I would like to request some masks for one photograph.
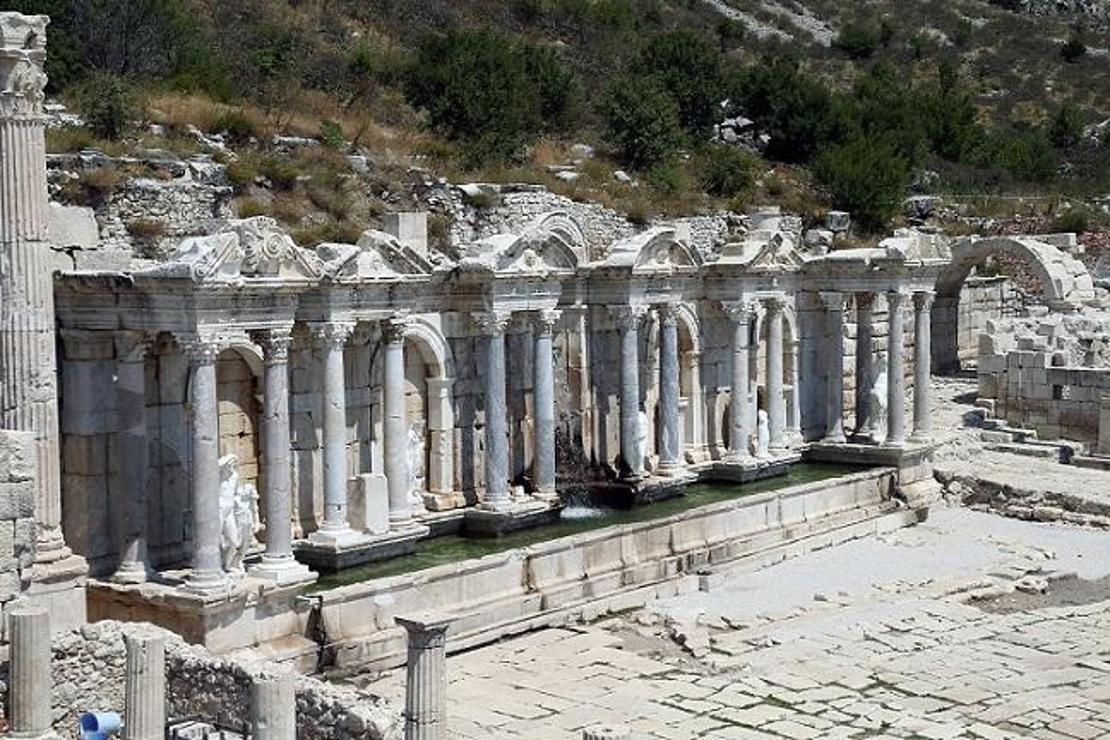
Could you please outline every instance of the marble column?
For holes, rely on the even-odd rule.
[[[56,267],[47,232],[47,193],[43,106],[46,77],[44,71],[47,16],[0,12],[0,266],[0,391],[0,429],[35,431],[39,476],[34,512],[37,523],[35,562],[50,565],[73,555],[65,545],[61,528],[61,499],[53,272]],[[66,571],[54,564],[44,577],[57,582]]]
[[[251,569],[252,575],[284,583],[310,578],[311,574],[306,567],[294,560],[292,546],[292,514],[291,449],[289,411],[289,367],[288,358],[291,341],[291,327],[256,332],[253,337],[263,350],[263,397],[261,425],[263,474],[262,479],[266,518],[266,538],[265,549],[260,562]]]
[[[404,740],[443,740],[447,737],[446,664],[446,636],[450,623],[450,619],[424,619],[395,617],[396,622],[406,630],[408,639],[406,673],[406,690],[404,715],[405,729]]]
[[[504,511],[510,509],[512,504],[509,493],[508,426],[506,394],[505,333],[511,314],[496,312],[478,314],[474,317],[484,338],[485,354],[485,475],[486,493],[480,507],[494,511]]]
[[[769,449],[773,452],[783,452],[786,448],[785,430],[786,414],[783,375],[783,360],[784,348],[783,327],[785,302],[782,297],[774,296],[764,300],[768,326],[767,335],[766,370],[766,398],[769,432]]]
[[[873,313],[874,293],[857,293],[855,297],[856,305],[855,377],[856,381],[855,398],[855,435],[863,441],[871,438],[871,421],[870,398],[874,380],[873,375]]]
[[[311,542],[333,547],[356,540],[359,536],[348,524],[348,473],[345,370],[344,365],[344,347],[354,328],[348,324],[329,323],[315,327],[316,336],[321,346],[323,361],[323,447],[324,518],[319,529],[310,536]]]
[[[58,737],[52,730],[52,705],[51,698],[53,685],[51,664],[52,656],[50,618],[49,612],[42,607],[26,608],[12,610],[9,619],[9,635],[10,643],[8,684],[9,688],[8,708],[10,713],[9,737],[39,740],[51,740]]]
[[[673,474],[680,467],[680,434],[681,412],[679,406],[679,365],[677,319],[672,306],[662,306],[657,309],[660,323],[659,342],[660,361],[659,384],[659,404],[662,433],[659,467],[659,473],[663,475]]]
[[[914,427],[911,440],[918,443],[926,443],[932,440],[931,389],[931,313],[935,294],[930,291],[920,291],[913,294],[915,312],[914,317],[915,324],[914,393]]]
[[[191,366],[192,444],[192,503],[193,569],[186,581],[186,586],[190,591],[207,592],[219,590],[228,582],[222,566],[220,543],[219,489],[220,485],[217,383],[216,365],[219,347],[208,339],[196,339],[189,342],[186,347]]]
[[[639,356],[639,324],[646,312],[646,306],[622,306],[612,308],[620,334],[620,439],[622,475],[633,480],[643,476],[644,452],[641,448],[639,437],[640,419]]]
[[[902,308],[904,302],[905,294],[895,289],[887,292],[889,333],[888,342],[888,430],[885,445],[895,447],[902,446],[905,442],[905,388],[904,365],[904,320]]]
[[[556,488],[555,405],[554,353],[553,342],[554,326],[560,316],[560,311],[546,310],[536,313],[534,330],[533,385],[534,450],[533,459],[533,477],[537,495],[546,499],[557,499]]]
[[[730,454],[735,458],[741,460],[751,459],[751,440],[755,435],[756,431],[752,424],[752,404],[750,376],[750,345],[751,321],[755,314],[754,305],[745,301],[722,303],[725,311],[732,321],[730,431]]]
[[[801,385],[799,350],[799,343],[796,338],[787,344],[787,350],[793,375],[789,393],[787,432],[788,441],[790,445],[801,443],[802,439],[801,428]]]
[[[251,713],[252,740],[296,740],[296,702],[295,679],[292,673],[282,673],[274,675],[255,677],[252,684]]]
[[[631,740],[632,736],[630,728],[625,725],[598,725],[583,729],[582,740]]]
[[[125,498],[123,524],[124,530],[121,561],[112,579],[121,583],[141,583],[147,580],[151,572],[148,559],[147,538],[148,494],[147,490],[148,462],[148,444],[146,418],[146,372],[145,361],[150,345],[150,338],[139,332],[122,332],[116,336],[117,357],[116,370],[116,400],[119,430],[113,452],[119,483]]]
[[[402,317],[383,322],[383,413],[384,469],[387,481],[390,527],[399,528],[412,523],[412,514],[409,501],[410,463],[408,456],[408,428],[405,405],[405,371],[404,344],[408,323]]]
[[[826,327],[828,344],[825,352],[826,380],[826,430],[824,441],[828,443],[844,443],[846,439],[844,434],[843,417],[844,396],[843,345],[845,296],[838,292],[821,292],[820,296],[825,307],[827,315]]]
[[[166,693],[164,639],[158,635],[143,635],[129,634],[125,636],[126,652],[125,690],[123,740],[162,740],[165,733],[165,715]]]

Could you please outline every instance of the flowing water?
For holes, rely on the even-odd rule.
[[[688,486],[683,496],[627,509],[600,508],[592,504],[584,494],[571,494],[558,522],[512,533],[496,538],[471,538],[456,534],[426,539],[418,542],[414,553],[349,569],[333,574],[322,574],[310,591],[317,592],[354,583],[416,571],[440,565],[484,556],[609,526],[657,520],[697,507],[859,472],[861,467],[833,464],[800,463],[791,467],[785,475],[744,484],[726,483],[698,483]]]

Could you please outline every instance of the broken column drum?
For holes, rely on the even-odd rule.
[[[125,635],[126,647],[125,700],[123,740],[162,740],[165,732],[165,705],[166,699],[164,638],[154,635]]]
[[[412,619],[396,617],[396,622],[406,630],[408,639],[406,676],[405,721],[405,740],[442,740],[447,737],[446,694],[446,634],[450,624],[450,619]]]
[[[51,702],[52,686],[51,659],[52,655],[50,619],[48,611],[40,608],[13,610],[9,619],[10,651],[9,685],[10,737],[45,740],[58,737],[52,732]]]

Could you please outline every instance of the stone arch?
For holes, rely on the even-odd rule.
[[[936,299],[932,313],[932,365],[935,372],[948,373],[960,370],[959,343],[959,309],[961,289],[972,270],[993,256],[1004,255],[1020,259],[1040,282],[1045,302],[1055,311],[1075,311],[1094,298],[1093,280],[1081,262],[1053,244],[1035,237],[1000,237],[982,238],[970,237],[953,242],[951,263],[939,274],[936,284]]]
[[[783,383],[786,406],[786,429],[789,434],[797,435],[800,431],[800,351],[796,309],[789,299],[783,307]],[[749,354],[749,375],[754,389],[752,414],[757,416],[759,408],[765,408],[767,330],[765,308],[760,300],[753,320],[749,345],[752,349]],[[754,417],[752,429],[756,428]]]
[[[700,322],[695,307],[683,302],[676,309],[679,337],[679,362],[680,402],[684,407],[682,431],[683,451],[695,459],[702,457],[707,443],[705,427],[705,401],[702,380],[702,343]]]
[[[406,366],[412,356],[409,345],[415,348],[427,370],[424,377],[425,461],[425,489],[437,499],[451,495],[454,490],[454,418],[453,385],[455,367],[449,344],[438,327],[426,319],[418,318],[411,321],[406,330]]]
[[[237,472],[241,483],[254,485],[259,492],[263,492],[260,447],[261,385],[262,357],[257,348],[246,342],[232,344],[217,355],[216,373],[217,377],[219,455],[235,454],[238,459]],[[259,502],[260,513],[265,511],[264,502]]]

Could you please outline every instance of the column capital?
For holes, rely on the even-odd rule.
[[[412,324],[412,320],[407,314],[399,313],[381,322],[382,335],[383,341],[387,344],[402,344]]]
[[[419,617],[408,617],[394,616],[395,622],[406,630],[411,648],[425,649],[445,647],[447,632],[453,620],[449,618]]]
[[[678,305],[673,303],[664,303],[655,305],[655,309],[661,324],[672,326],[677,325],[677,315]]]
[[[494,311],[478,312],[472,313],[472,318],[478,328],[480,333],[485,336],[502,336],[505,332],[512,318],[512,311],[496,310]]]
[[[873,306],[876,294],[873,292],[866,291],[854,293],[855,302],[858,309],[865,310],[870,310]]]
[[[826,310],[833,312],[843,312],[846,301],[846,295],[838,291],[820,291],[819,296]]]
[[[558,322],[562,315],[562,311],[551,309],[544,309],[536,312],[534,316],[534,325],[537,332],[541,334],[551,334],[554,329],[554,325]]]
[[[787,304],[786,296],[777,294],[762,298],[762,302],[769,317],[782,313]]]
[[[914,304],[916,309],[920,311],[927,311],[931,309],[935,299],[935,292],[931,291],[916,291],[913,295]]]
[[[223,347],[219,340],[209,337],[193,335],[179,338],[180,343],[191,364],[195,366],[200,366],[214,364]]]
[[[621,330],[636,328],[638,325],[647,314],[647,306],[641,305],[621,305],[617,306],[609,306],[608,309],[618,326]]]
[[[722,311],[728,316],[730,320],[736,323],[750,323],[756,315],[758,308],[755,301],[747,299],[742,299],[733,301],[720,301]]]
[[[886,296],[889,308],[899,308],[907,297],[907,293],[903,290],[898,288],[893,288],[887,291]]]
[[[263,349],[263,360],[265,364],[286,362],[292,341],[292,325],[278,327],[273,327],[255,330],[250,333],[251,339]]]
[[[144,331],[134,330],[125,330],[116,332],[114,339],[116,348],[117,359],[122,362],[138,363],[144,361],[153,343],[153,336]]]
[[[334,348],[342,348],[354,332],[355,324],[344,322],[322,322],[310,326],[313,338],[319,343]]]

